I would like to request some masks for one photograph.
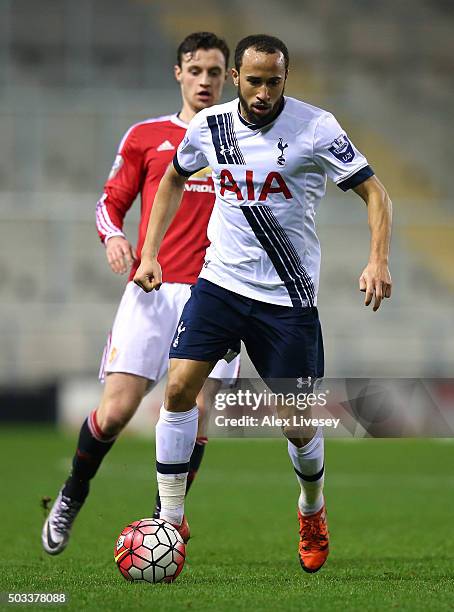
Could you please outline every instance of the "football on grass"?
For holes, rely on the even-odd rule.
[[[185,561],[185,545],[179,532],[169,523],[160,519],[147,518],[131,523],[124,528],[116,542],[114,553],[115,562],[124,578],[130,581],[143,581],[151,583],[173,582],[181,572]]]

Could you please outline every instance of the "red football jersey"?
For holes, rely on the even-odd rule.
[[[119,147],[115,161],[96,209],[96,222],[99,235],[102,241],[116,235],[124,236],[122,229],[125,216],[138,194],[141,193],[141,214],[136,252],[139,258],[141,252],[155,195],[162,177],[172,160],[178,146],[185,134],[187,125],[174,114],[144,121],[134,125],[127,131]],[[163,270],[163,282],[195,283],[201,269],[206,249],[209,244],[207,237],[207,226],[215,200],[210,168],[206,168],[191,176],[187,182],[180,207],[162,242],[158,258]],[[140,262],[136,261],[132,268],[128,279],[132,279]]]

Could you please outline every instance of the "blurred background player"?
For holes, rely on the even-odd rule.
[[[186,180],[202,166],[212,165],[217,202],[208,229],[210,244],[201,274],[183,311],[181,322],[170,350],[169,376],[165,399],[156,428],[156,465],[162,505],[161,518],[187,529],[184,513],[185,480],[190,467],[190,455],[197,436],[197,415],[196,396],[217,360],[234,344],[242,340],[259,375],[273,390],[279,379],[317,378],[324,375],[324,360],[322,334],[316,306],[320,267],[320,246],[315,227],[315,215],[326,188],[327,175],[344,191],[352,189],[367,203],[371,235],[369,260],[359,279],[360,290],[365,292],[365,306],[373,302],[373,311],[377,311],[383,298],[391,296],[391,280],[388,263],[391,223],[391,201],[363,155],[353,145],[332,114],[284,94],[290,56],[282,40],[262,34],[244,38],[236,46],[233,76],[239,99],[203,111],[192,120],[185,137],[159,187],[135,281],[148,292],[159,288],[162,281],[160,246],[164,234],[179,206]],[[301,488],[297,511],[300,525],[299,556],[302,569],[311,573],[320,570],[328,555],[329,539],[323,492],[324,474],[324,446],[321,428],[310,427],[307,431],[283,428],[288,440],[288,452]]]
[[[161,178],[172,159],[192,117],[199,111],[220,101],[227,73],[229,50],[226,42],[210,32],[199,32],[188,35],[178,47],[175,77],[180,86],[183,104],[180,113],[147,120],[131,126],[122,140],[102,196],[96,207],[96,222],[99,235],[106,248],[106,256],[113,273],[121,274],[130,270],[129,277],[104,353],[100,376],[105,382],[100,404],[87,418],[82,425],[70,475],[60,492],[44,525],[42,535],[43,548],[50,554],[59,554],[66,547],[72,525],[89,492],[89,484],[119,434],[133,416],[146,392],[166,374],[168,362],[168,350],[184,305],[190,294],[190,285],[196,282],[208,243],[206,230],[214,202],[214,192],[210,168],[203,168],[187,183],[182,205],[163,242],[160,257],[166,272],[160,293],[145,294],[132,280],[140,261],[140,255],[155,194]],[[198,435],[191,457],[191,469],[187,484],[189,488],[201,462],[206,441],[206,410],[219,387],[218,379],[232,379],[238,375],[239,356],[228,363],[221,359],[197,399],[200,414]],[[141,198],[141,217],[136,251],[122,230],[125,215],[140,192]],[[159,516],[160,506],[158,495],[154,515]]]

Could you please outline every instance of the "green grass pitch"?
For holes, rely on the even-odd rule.
[[[123,437],[112,450],[92,487],[92,492],[75,525],[69,548],[59,557],[51,558],[41,550],[40,535],[43,517],[39,502],[42,495],[54,496],[66,473],[76,440],[48,429],[0,429],[2,485],[1,512],[3,519],[1,592],[66,592],[70,599],[64,610],[248,610],[454,610],[454,443],[439,441],[386,440],[332,441],[326,442],[326,494],[331,536],[331,554],[323,570],[311,576],[301,571],[297,556],[296,502],[298,490],[283,440],[210,440],[200,474],[189,496],[186,509],[193,535],[188,547],[187,565],[178,579],[172,586],[126,583],[113,563],[113,548],[117,535],[128,522],[151,515],[155,488],[153,441]]]

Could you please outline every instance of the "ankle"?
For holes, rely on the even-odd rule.
[[[317,498],[309,501],[305,498],[303,494],[301,494],[298,501],[298,506],[299,510],[303,516],[309,516],[318,513],[322,508],[324,504],[324,497],[321,493]]]
[[[89,482],[80,480],[70,476],[66,481],[63,487],[62,491],[62,495],[83,504],[89,493]]]
[[[182,508],[167,508],[163,506],[160,513],[160,519],[164,520],[168,522],[177,527],[181,526],[183,521],[184,509]]]

